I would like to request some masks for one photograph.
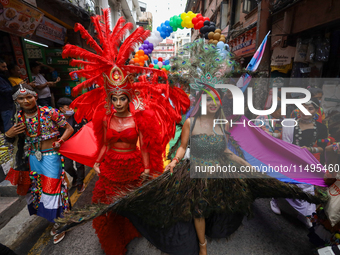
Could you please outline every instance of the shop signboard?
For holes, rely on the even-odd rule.
[[[0,30],[19,36],[27,38],[30,38],[33,33],[38,26],[43,16],[43,13],[33,7],[29,6],[18,0],[0,0]]]
[[[37,5],[36,0],[22,0],[25,2],[33,6],[37,7]]]
[[[255,50],[256,42],[256,29],[252,29],[252,30],[246,32],[242,34],[233,40],[232,52],[237,56],[242,56],[247,54],[254,53],[256,49]]]
[[[12,45],[14,52],[14,53],[16,60],[17,65],[19,66],[21,75],[20,78],[23,79],[27,78],[27,71],[24,59],[24,56],[20,41],[20,37],[12,35],[10,36],[11,38]]]
[[[36,32],[36,35],[44,38],[57,43],[64,45],[67,29],[64,27],[49,19],[45,17],[43,17],[42,21],[39,25]]]

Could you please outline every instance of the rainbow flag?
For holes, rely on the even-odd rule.
[[[247,66],[246,70],[249,70],[255,72],[257,69],[262,59],[265,49],[267,41],[268,35],[269,35],[271,31],[269,31],[263,40],[261,44],[255,53],[251,60]],[[245,91],[249,84],[252,77],[250,75],[246,74],[239,79],[239,80],[236,85],[237,85],[237,87],[241,88],[243,92]]]

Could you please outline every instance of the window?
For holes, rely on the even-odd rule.
[[[243,13],[248,13],[257,7],[258,3],[257,5],[257,0],[244,0],[243,7]]]
[[[231,17],[232,24],[230,25],[233,25],[237,23],[238,21],[239,23],[240,18],[241,0],[233,0],[232,5],[232,19]]]
[[[220,27],[222,30],[227,26],[228,20],[228,15],[227,17],[228,11],[228,3],[227,1],[223,1],[222,3],[221,1],[220,18]]]

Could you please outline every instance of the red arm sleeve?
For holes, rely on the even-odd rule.
[[[141,149],[142,158],[143,164],[145,169],[150,169],[150,155],[147,150],[146,146],[143,141],[143,136],[141,132],[139,132],[139,136]]]

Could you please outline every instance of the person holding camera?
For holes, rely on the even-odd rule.
[[[54,87],[60,81],[60,77],[57,78],[55,82],[48,82],[45,78],[40,72],[42,66],[48,68],[50,72],[54,72],[54,68],[51,67],[44,64],[40,62],[37,61],[30,64],[31,71],[32,73],[32,77],[35,82],[36,87],[35,88],[36,91],[38,95],[38,104],[41,106],[50,106],[52,105],[51,100],[51,94],[50,87]]]

